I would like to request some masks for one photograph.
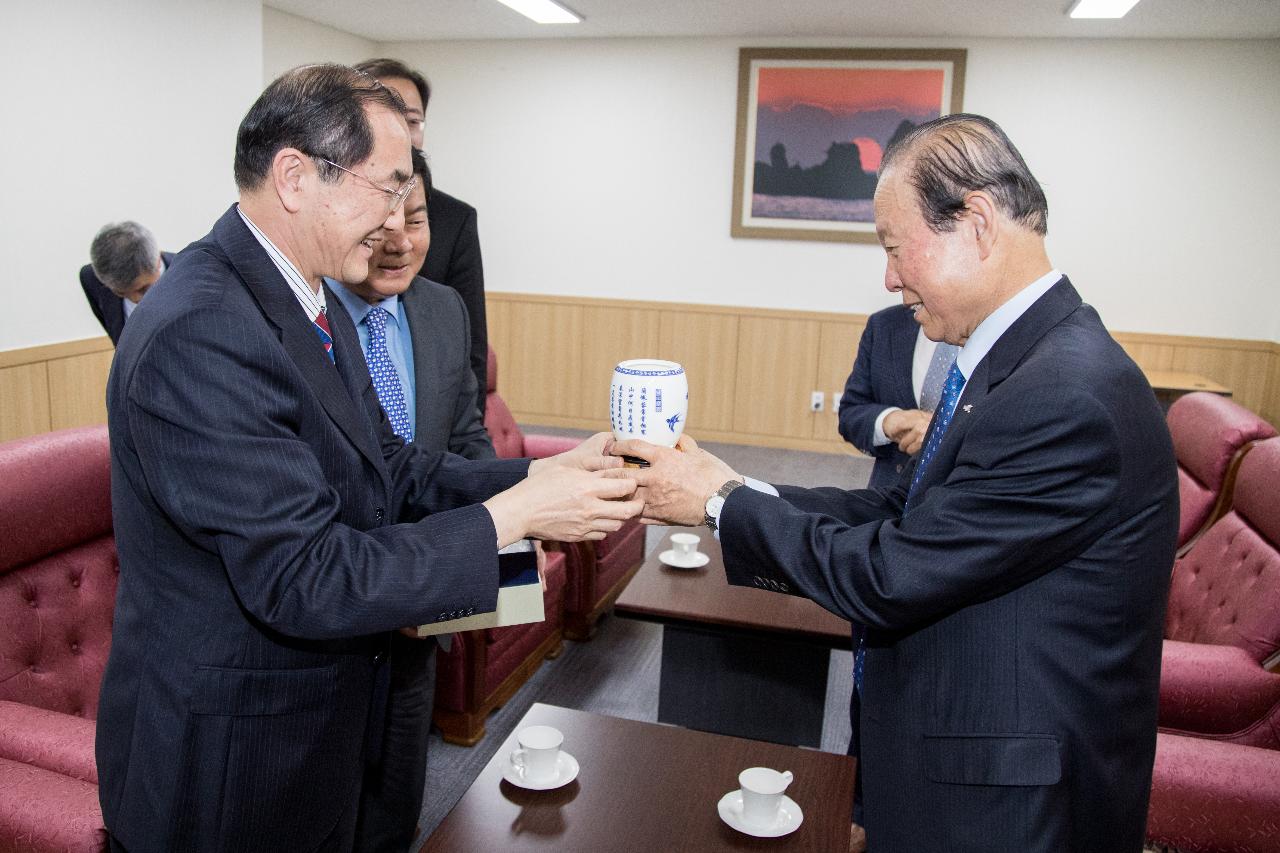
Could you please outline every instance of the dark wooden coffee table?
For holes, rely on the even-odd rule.
[[[672,528],[663,542],[645,562],[615,604],[615,614],[664,624],[658,720],[706,731],[794,745],[820,745],[830,650],[851,648],[850,624],[806,599],[727,584],[720,545],[706,528]],[[693,570],[675,569],[662,564],[657,555],[670,547],[669,533],[696,532],[710,560],[705,567]]]
[[[513,731],[454,808],[422,846],[419,853],[476,853],[480,851],[555,851],[559,853],[654,853],[750,850],[789,851],[846,851],[850,832],[855,762],[849,757],[586,713],[535,703],[515,729],[537,724],[554,726],[564,733],[564,749],[580,763],[579,777],[561,789],[540,792],[521,789],[502,779],[502,768],[517,745]],[[716,805],[723,795],[738,788],[737,773],[751,765],[791,771],[795,778],[787,793],[803,810],[803,822],[796,831],[784,837],[759,839],[736,832],[719,818]]]

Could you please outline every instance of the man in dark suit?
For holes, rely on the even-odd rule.
[[[113,513],[120,568],[111,653],[103,680],[97,726],[97,762],[104,819],[114,851],[351,851],[364,763],[380,746],[387,681],[388,634],[398,628],[492,610],[497,598],[497,549],[528,536],[599,538],[639,503],[614,500],[633,488],[598,463],[603,433],[584,449],[546,461],[470,461],[406,444],[392,432],[372,387],[355,329],[343,311],[326,312],[322,276],[362,280],[381,229],[402,227],[402,202],[414,183],[403,106],[395,94],[346,66],[320,65],[291,70],[269,86],[247,114],[238,131],[234,172],[241,197],[205,238],[187,248],[130,320],[121,338],[108,387]]]
[[[397,434],[427,450],[448,451],[472,460],[497,458],[475,402],[475,378],[469,363],[469,324],[458,292],[417,276],[432,237],[428,221],[429,202],[433,199],[431,173],[421,152],[414,150],[411,157],[418,183],[406,198],[403,228],[383,228],[364,281],[347,284],[325,281],[355,324],[377,395]],[[397,633],[391,636],[390,663],[391,677],[381,754],[370,757],[361,798],[356,847],[363,853],[404,853],[413,841],[423,798],[434,691],[437,640]],[[446,634],[438,640],[447,652],[450,640]]]
[[[127,221],[105,225],[95,237],[90,248],[91,264],[82,267],[79,274],[81,286],[93,312],[115,345],[118,341],[128,316],[173,260],[172,253],[160,252],[150,231],[136,222]]]
[[[893,485],[921,446],[948,371],[957,351],[953,345],[931,341],[924,335],[909,309],[900,305],[877,311],[869,317],[838,410],[838,428],[841,435],[858,449],[876,459],[868,485],[873,488]]]
[[[877,232],[888,255],[886,286],[901,296],[929,337],[962,346],[922,450],[909,473],[892,490],[778,489],[743,478],[690,440],[675,450],[622,441],[613,452],[646,457],[652,467],[630,472],[645,490],[646,516],[686,525],[702,515],[721,538],[729,582],[807,597],[868,629],[864,655],[856,654],[855,679],[862,684],[861,755],[867,841],[875,853],[918,851],[1136,853],[1142,849],[1153,761],[1163,612],[1177,529],[1177,483],[1171,443],[1158,405],[1142,374],[1044,252],[1048,208],[1038,183],[999,126],[981,116],[953,115],[920,126],[886,153],[875,198]]]
[[[432,194],[428,215],[431,234],[431,244],[420,273],[422,277],[451,287],[462,296],[470,324],[470,361],[477,383],[477,405],[482,417],[485,409],[488,341],[483,270],[478,234],[476,209],[462,200],[436,189]],[[405,100],[412,146],[421,151],[424,143],[425,114],[431,95],[430,85],[423,74],[394,59],[380,58],[360,62],[355,68],[379,79],[383,84],[395,90]]]

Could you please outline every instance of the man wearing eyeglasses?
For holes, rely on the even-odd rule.
[[[328,306],[322,278],[363,281],[383,229],[403,228],[403,200],[416,186],[400,97],[368,77],[344,66],[318,65],[292,70],[270,85],[246,115],[236,137],[235,176],[241,197],[206,237],[177,255],[161,286],[136,309],[121,338],[108,388],[114,523],[120,564],[112,647],[101,690],[96,738],[101,802],[112,851],[349,851],[354,849],[357,806],[366,759],[380,749],[388,680],[387,651],[391,631],[494,609],[497,595],[497,549],[523,538],[598,539],[641,509],[630,483],[600,456],[604,433],[568,454],[541,461],[470,461],[407,444],[394,433],[375,393],[351,318]]]

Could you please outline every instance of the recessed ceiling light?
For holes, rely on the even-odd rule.
[[[1068,12],[1069,16],[1073,18],[1115,19],[1122,18],[1139,0],[1076,0]]]
[[[552,0],[498,0],[503,4],[538,23],[545,24],[571,24],[581,22],[582,17],[569,10]]]

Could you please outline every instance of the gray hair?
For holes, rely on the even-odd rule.
[[[155,271],[160,255],[155,238],[147,228],[133,221],[126,221],[105,225],[93,239],[90,249],[90,260],[93,271],[106,287],[118,295],[126,293],[138,276]]]
[[[1047,234],[1047,202],[1043,190],[1018,151],[1001,128],[989,118],[971,114],[952,114],[915,127],[891,143],[882,160],[882,174],[902,159],[907,181],[916,189],[920,206],[929,228],[935,232],[952,231],[965,208],[965,194],[983,189],[992,196],[998,209],[1012,220],[1042,236]]]

